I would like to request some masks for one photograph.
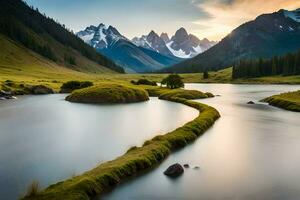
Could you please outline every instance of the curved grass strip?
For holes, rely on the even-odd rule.
[[[150,140],[146,141],[142,147],[135,147],[130,149],[124,155],[119,157],[114,160],[104,163],[93,169],[83,174],[65,181],[53,185],[33,196],[23,198],[25,199],[40,200],[88,200],[96,195],[100,195],[116,186],[121,182],[130,177],[137,175],[145,170],[153,168],[159,164],[172,152],[185,146],[194,141],[213,125],[214,123],[220,116],[217,110],[207,105],[182,98],[170,96],[170,95],[162,97],[166,100],[183,104],[194,108],[199,111],[199,116],[192,121],[177,129],[164,135],[157,136]],[[159,89],[155,89],[157,94],[160,93],[164,93]],[[187,90],[184,94],[188,94]]]
[[[290,92],[272,96],[262,100],[263,102],[270,103],[268,104],[274,106],[291,111],[300,112],[300,91],[295,91],[297,92]]]

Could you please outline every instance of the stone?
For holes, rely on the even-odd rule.
[[[184,164],[184,166],[183,164],[184,168],[190,168],[189,164]]]
[[[164,172],[165,175],[170,177],[174,178],[178,177],[184,173],[184,169],[183,168],[180,164],[176,163],[177,164],[172,165],[165,171]]]

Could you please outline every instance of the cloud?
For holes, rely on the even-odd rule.
[[[210,17],[204,19],[202,18],[191,23],[194,24],[193,33],[200,36],[204,36],[212,39],[219,40],[225,36],[241,24],[254,19],[259,15],[266,13],[271,13],[277,11],[281,9],[285,9],[292,10],[300,7],[300,1],[296,0],[198,0],[194,0],[194,4],[198,6],[199,10],[202,12],[208,13]]]

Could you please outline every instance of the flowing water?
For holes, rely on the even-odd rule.
[[[144,175],[122,184],[101,199],[110,200],[152,200],[156,199],[171,200],[195,200],[199,199],[218,200],[293,200],[300,199],[300,113],[291,112],[257,102],[264,98],[278,93],[296,90],[300,90],[300,86],[278,85],[242,85],[220,84],[189,84],[186,88],[212,92],[221,96],[210,99],[198,100],[218,109],[222,116],[207,132],[194,143],[183,149],[173,154],[156,169]],[[185,170],[184,175],[176,179],[170,179],[163,175],[163,171],[169,166],[177,162],[183,164],[188,163],[191,167]],[[248,105],[247,101],[255,101],[256,105]],[[197,165],[200,169],[194,169]]]
[[[81,173],[94,167],[102,162],[116,158],[126,152],[131,146],[143,144],[145,140],[150,139],[159,134],[163,134],[174,129],[195,118],[199,114],[196,110],[177,103],[168,102],[152,98],[147,102],[122,105],[92,105],[71,103],[64,101],[64,95],[31,96],[21,97],[17,100],[0,102],[0,199],[10,200],[16,199],[25,193],[26,189],[31,182],[36,180],[44,187],[48,185]]]

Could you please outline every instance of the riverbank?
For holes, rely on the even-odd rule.
[[[183,104],[197,109],[200,113],[197,118],[172,132],[153,138],[152,140],[146,141],[142,147],[134,147],[128,150],[126,154],[112,161],[104,163],[93,169],[81,175],[59,183],[55,184],[40,192],[24,198],[25,199],[49,199],[53,200],[64,199],[88,199],[96,195],[102,194],[106,191],[111,189],[127,178],[131,177],[154,167],[160,163],[172,152],[185,146],[195,140],[214,124],[214,123],[220,116],[217,110],[209,106],[188,100],[184,97],[190,92],[186,90],[182,90],[181,97],[176,97],[171,95],[166,98],[166,100]],[[165,93],[166,89],[160,88],[149,87],[145,90],[149,91],[150,96],[159,96]],[[193,97],[187,96],[188,99]]]
[[[17,73],[14,71],[2,71],[0,67],[0,89],[7,91],[9,90],[27,94],[23,87],[27,85],[31,86],[38,85],[43,85],[47,87],[52,88],[55,92],[59,92],[61,85],[66,82],[75,80],[80,81],[90,81],[94,83],[94,85],[105,83],[114,83],[129,84],[132,80],[147,79],[151,81],[160,82],[168,75],[166,74],[97,74],[77,72],[67,73],[65,71],[57,70],[56,73],[45,73],[37,71],[31,71],[33,70],[26,71],[26,67]],[[209,72],[209,78],[204,79],[202,73],[182,74],[179,75],[183,78],[183,82],[188,83],[218,83],[241,84],[300,84],[300,76],[275,76],[255,78],[243,79],[232,80],[231,76],[232,74],[232,68],[228,68],[215,72]]]
[[[284,109],[297,112],[300,112],[300,91],[295,91],[297,92],[292,92],[284,93],[277,95],[272,96],[262,100],[262,101],[270,104],[270,105],[278,107]]]

